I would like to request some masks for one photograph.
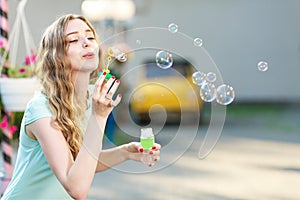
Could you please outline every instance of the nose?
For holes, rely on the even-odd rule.
[[[87,42],[84,42],[83,45],[84,48],[88,47],[88,46]]]
[[[89,40],[85,38],[83,38],[83,47],[85,48],[89,46]]]

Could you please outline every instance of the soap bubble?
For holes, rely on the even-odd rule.
[[[201,47],[203,44],[203,40],[200,38],[195,38],[194,41],[194,45],[198,47]]]
[[[171,33],[176,33],[178,30],[178,25],[174,23],[170,23],[172,24],[169,24],[168,29]]]
[[[199,86],[202,86],[206,81],[206,74],[202,72],[198,71],[197,71],[193,73],[192,78],[193,83]]]
[[[120,50],[119,48],[115,47],[109,47],[108,50],[108,56],[111,58],[112,57],[116,58],[119,62],[125,62],[127,61],[127,57],[125,53]]]
[[[157,66],[163,69],[165,69],[170,68],[173,64],[173,59],[172,54],[169,53],[165,51],[161,50],[162,51],[157,52],[156,57],[156,62]]]
[[[233,101],[235,97],[235,93],[233,87],[230,87],[232,86],[225,84],[221,84],[223,85],[218,86],[217,91],[217,95],[216,99],[217,103],[221,104],[222,105],[227,105],[233,102]]]
[[[141,45],[142,41],[141,43],[141,40],[136,40],[136,44],[139,45]]]
[[[120,62],[126,62],[127,61],[127,57],[125,53],[121,52],[114,57]]]
[[[264,61],[260,61],[258,64],[258,70],[264,72],[268,70],[268,63]]]
[[[208,74],[207,72],[206,79],[208,82],[215,82],[216,80],[216,74],[213,72],[209,72]]]
[[[213,102],[211,101],[215,100],[216,96],[216,88],[214,84],[212,83],[207,82],[205,83],[201,86],[200,92],[200,96],[203,101],[208,102]]]

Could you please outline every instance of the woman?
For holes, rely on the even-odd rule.
[[[142,154],[143,150],[139,142],[133,142],[106,150],[102,150],[102,140],[107,119],[113,108],[118,105],[121,100],[121,93],[113,99],[121,81],[113,77],[106,81],[104,72],[96,81],[94,90],[91,96],[92,102],[90,115],[84,124],[85,112],[88,108],[88,86],[92,75],[96,75],[100,69],[101,52],[95,31],[91,25],[84,17],[75,15],[64,15],[55,21],[45,32],[41,41],[37,59],[37,71],[42,87],[42,92],[36,95],[29,103],[24,114],[20,132],[20,140],[17,159],[12,179],[2,198],[3,199],[85,199],[95,174],[127,160],[142,161]],[[153,160],[158,162],[160,145],[156,143],[150,152]]]

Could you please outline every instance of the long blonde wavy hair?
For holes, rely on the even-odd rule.
[[[35,71],[40,80],[42,86],[42,90],[49,102],[50,108],[54,115],[54,125],[61,131],[67,142],[74,159],[76,158],[82,143],[84,132],[82,124],[82,121],[84,117],[84,108],[78,104],[79,102],[75,95],[75,89],[72,80],[72,72],[70,63],[67,57],[67,42],[64,34],[68,21],[75,19],[79,19],[85,22],[91,29],[100,47],[100,45],[95,30],[85,17],[78,15],[69,14],[60,17],[51,25],[47,28],[41,40],[37,57],[37,66]],[[99,51],[99,67],[91,74],[91,78],[95,78],[100,70],[100,67],[102,63],[101,48]]]

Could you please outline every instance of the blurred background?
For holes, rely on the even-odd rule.
[[[202,0],[196,1],[175,1],[167,0],[161,1],[149,0],[132,1],[134,5],[134,11],[118,20],[119,10],[111,6],[107,19],[100,15],[95,17],[94,23],[103,42],[114,33],[128,29],[151,27],[167,28],[170,23],[177,23],[180,31],[193,38],[199,37],[203,38],[205,47],[218,67],[224,80],[228,81],[234,87],[237,94],[236,101],[296,102],[300,101],[300,94],[297,82],[300,73],[299,64],[299,39],[299,1],[295,0],[284,1],[280,0],[247,1],[239,0],[233,0],[223,1],[219,0],[207,1]],[[28,0],[25,11],[34,40],[37,46],[45,28],[60,15],[68,13],[82,13],[82,0],[49,1],[43,0]],[[18,0],[9,0],[9,16],[10,24],[13,24]],[[270,66],[268,73],[258,73],[256,65],[261,60],[266,60]],[[115,2],[113,0],[103,2]],[[158,38],[150,38],[154,41]]]
[[[300,0],[187,0],[183,1],[161,0],[28,0],[25,8],[25,12],[30,30],[37,47],[44,29],[60,15],[70,13],[85,15],[96,28],[105,50],[111,46],[117,47],[128,55],[126,62],[113,61],[110,66],[111,72],[121,79],[123,99],[122,103],[111,115],[106,131],[105,148],[134,140],[139,140],[139,129],[145,126],[153,127],[157,142],[162,143],[161,162],[152,168],[136,163],[125,163],[114,169],[96,175],[88,199],[288,199],[298,199],[300,195],[299,189],[300,181],[300,91],[298,82],[300,78]],[[197,71],[216,72],[218,84],[226,83],[233,87],[235,92],[234,102],[227,106],[218,105],[214,102],[206,102],[199,98],[199,88],[192,81],[192,74]],[[172,52],[174,62],[168,73],[155,65],[155,54],[162,49]],[[16,16],[17,0],[9,0],[8,26],[12,27]],[[199,157],[200,147],[204,147],[206,141],[211,151],[203,158]],[[172,34],[167,30],[170,23],[178,24],[178,33]],[[267,61],[268,70],[263,72],[258,69],[259,61]],[[200,38],[204,41],[201,49],[192,44],[194,38]],[[207,138],[212,139],[211,143],[207,142]]]

